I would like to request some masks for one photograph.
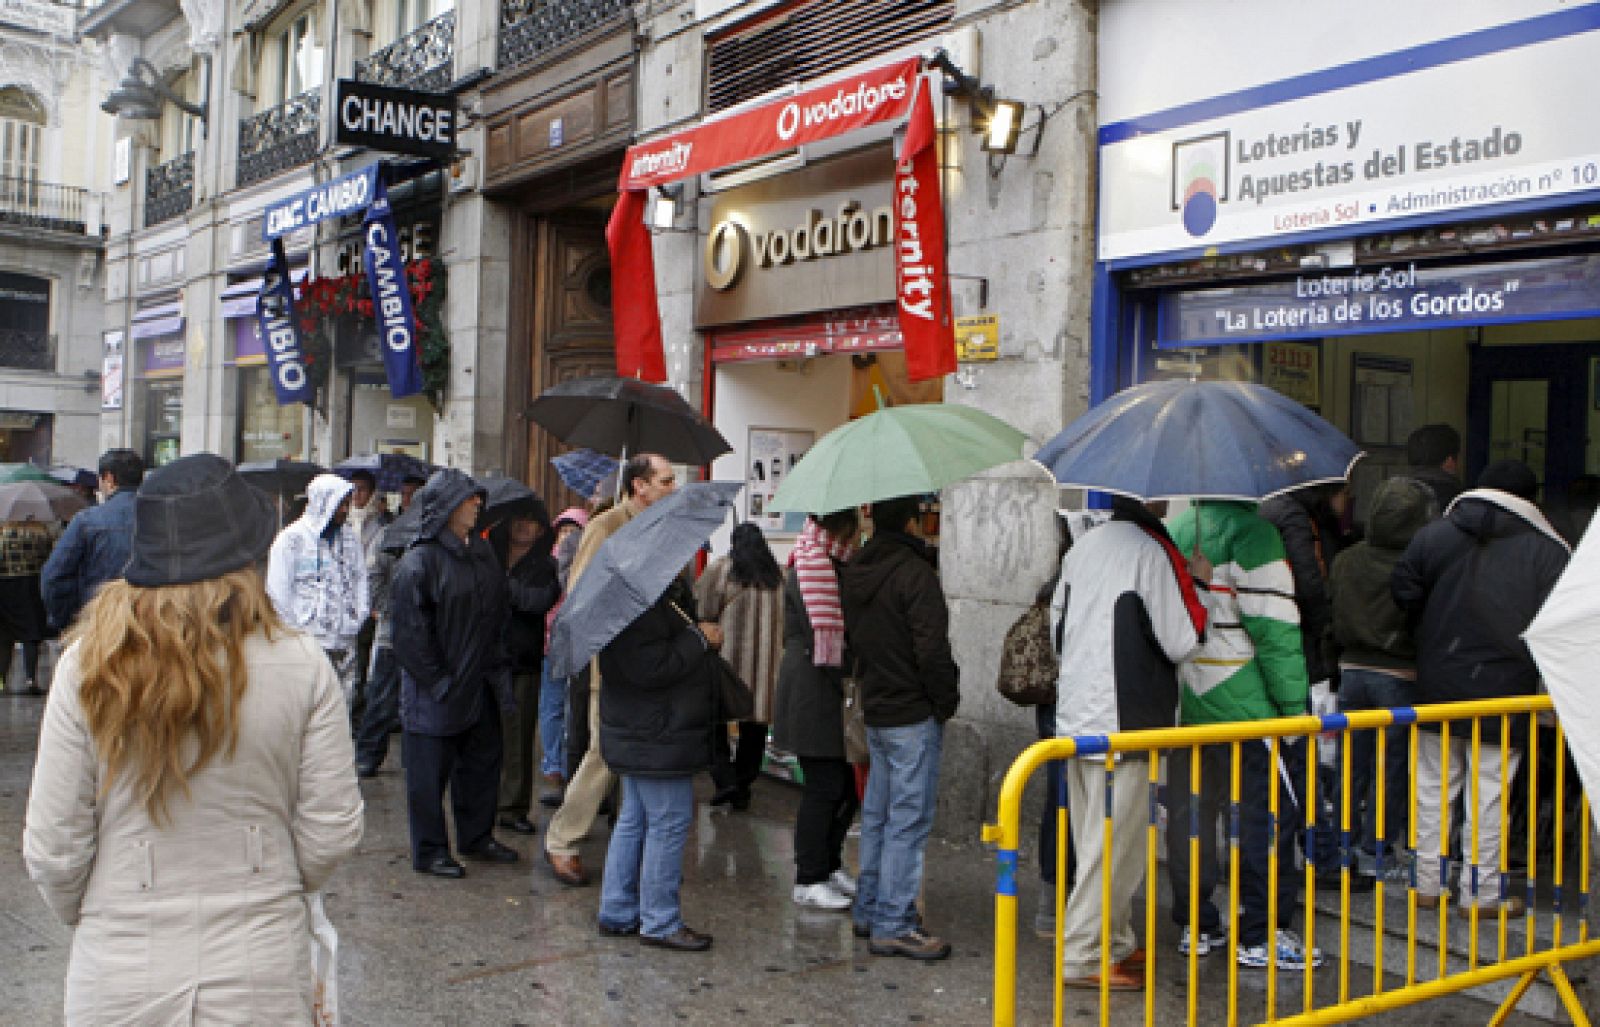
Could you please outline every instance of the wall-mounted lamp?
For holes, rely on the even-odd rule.
[[[944,88],[947,95],[958,95],[968,102],[973,113],[974,131],[982,136],[981,149],[990,153],[1009,155],[1015,152],[1022,127],[1025,104],[1021,101],[997,98],[994,87],[984,85],[975,77],[968,74],[956,65],[945,51],[939,49],[929,61],[929,66],[938,70],[945,76]],[[1034,131],[1042,129],[1042,123]]]
[[[132,120],[153,120],[159,118],[164,104],[169,102],[186,113],[200,120],[203,134],[207,130],[208,102],[191,103],[178,96],[168,87],[161,74],[151,63],[142,57],[135,57],[124,80],[100,106],[103,111],[117,117]],[[205,69],[204,95],[209,96],[212,61],[210,53],[200,53]]]
[[[680,181],[655,187],[655,194],[651,210],[651,223],[656,229],[669,230],[674,227],[685,188]]]

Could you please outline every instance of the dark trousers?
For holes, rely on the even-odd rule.
[[[1375,854],[1377,829],[1376,760],[1378,730],[1367,730],[1345,735],[1351,747],[1350,845]],[[1384,729],[1386,780],[1381,783],[1385,796],[1384,838],[1386,854],[1408,847],[1409,732],[1406,727],[1394,726]],[[1412,706],[1415,682],[1376,671],[1346,669],[1341,672],[1341,684],[1338,696],[1340,712]],[[1335,806],[1333,825],[1336,831],[1341,824],[1340,813],[1343,797]],[[1393,864],[1393,855],[1388,855],[1385,864]]]
[[[538,692],[540,684],[538,672],[522,671],[513,676],[513,689],[517,706],[516,711],[503,715],[503,768],[499,791],[499,807],[502,812],[513,815],[525,815],[529,812],[533,791],[535,740],[538,723]]]
[[[589,747],[589,726],[588,705],[590,701],[590,690],[589,686],[590,670],[586,667],[568,680],[568,706],[565,728],[566,779],[571,781]]]
[[[1041,882],[1054,886],[1056,882],[1056,867],[1058,855],[1058,832],[1057,811],[1067,805],[1063,774],[1064,761],[1053,760],[1046,763],[1046,783],[1047,793],[1042,807],[1038,843]],[[1037,706],[1036,711],[1036,726],[1040,740],[1055,737],[1055,708],[1050,706]],[[1069,890],[1076,876],[1076,862],[1070,823],[1064,837],[1067,848],[1066,880]]]
[[[352,710],[353,723],[359,724],[364,717],[366,703],[368,702],[367,689],[370,673],[371,656],[375,638],[377,620],[369,616],[364,622],[356,637],[354,648],[355,662],[353,672],[354,684]]]
[[[491,839],[501,767],[502,745],[499,708],[492,694],[485,694],[479,720],[465,732],[449,736],[435,736],[404,732],[402,739],[413,867],[424,870],[432,860],[451,855],[443,808],[444,792],[449,787],[458,851],[472,851]]]
[[[854,775],[851,766],[843,760],[800,756],[799,760],[804,779],[803,791],[795,822],[794,845],[797,885],[808,885],[826,882],[835,871],[841,869],[843,844],[858,807]]]
[[[366,701],[359,723],[355,744],[357,765],[375,768],[382,766],[387,754],[390,734],[398,724],[398,706],[400,682],[400,670],[391,646],[384,644],[375,646],[367,678]]]
[[[1297,797],[1304,794],[1303,744],[1279,746],[1291,787],[1272,763],[1267,746],[1258,741],[1241,743],[1241,799],[1239,811],[1240,893],[1239,943],[1244,946],[1264,945],[1268,940],[1269,853],[1274,840],[1268,802],[1272,775],[1279,775],[1279,816],[1275,840],[1278,858],[1278,928],[1294,928],[1301,875],[1294,862],[1296,838],[1305,825]],[[1217,823],[1229,812],[1230,746],[1216,745],[1202,747],[1199,815],[1191,820],[1190,749],[1178,749],[1168,753],[1166,794],[1169,813],[1167,831],[1168,864],[1173,895],[1172,918],[1179,926],[1188,926],[1191,873],[1189,845],[1191,830],[1197,831],[1199,840],[1199,928],[1214,931],[1226,926],[1212,895],[1220,880],[1226,886],[1216,845]]]
[[[734,788],[747,794],[759,776],[765,751],[768,729],[766,723],[741,721],[739,725],[737,749],[730,745],[726,725],[718,725],[713,732],[713,756],[712,775],[713,781],[719,791]]]

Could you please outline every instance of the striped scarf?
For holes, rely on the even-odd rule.
[[[809,516],[789,560],[795,569],[803,603],[814,632],[813,661],[816,666],[837,667],[843,665],[844,627],[837,577],[832,560],[848,560],[850,553],[849,545],[834,538]]]

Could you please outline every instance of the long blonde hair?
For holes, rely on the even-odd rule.
[[[220,753],[231,759],[237,745],[240,705],[249,681],[242,650],[245,640],[258,630],[269,637],[282,626],[267,596],[260,572],[252,565],[203,582],[148,588],[135,587],[120,579],[104,584],[68,638],[78,644],[77,661],[82,673],[80,697],[99,756],[106,768],[102,797],[123,773],[155,823],[166,821],[168,801],[175,789],[187,797],[189,778]],[[184,756],[190,737],[196,741],[191,760]]]

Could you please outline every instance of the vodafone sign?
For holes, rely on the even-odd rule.
[[[911,58],[798,94],[794,97],[717,119],[666,138],[634,146],[627,152],[620,184],[621,191],[637,190],[752,160],[808,142],[818,141],[881,122],[901,118],[908,114],[916,80],[920,72],[920,59]]]

